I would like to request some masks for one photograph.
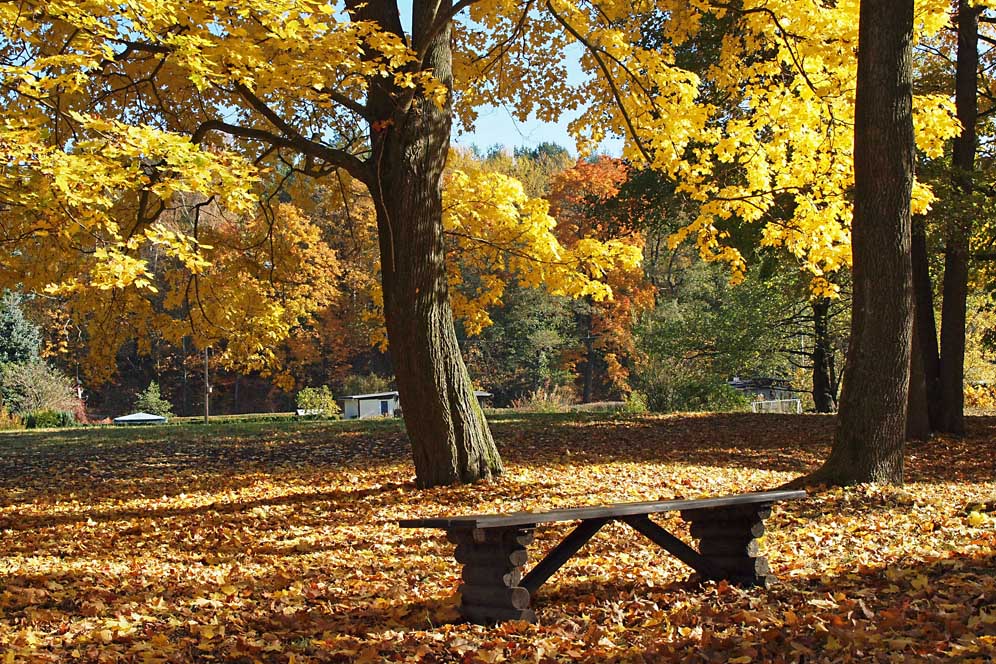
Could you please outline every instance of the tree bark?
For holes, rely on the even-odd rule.
[[[978,8],[971,6],[968,0],[960,0],[958,14],[958,45],[955,99],[957,116],[963,127],[962,134],[954,140],[952,162],[956,188],[964,197],[963,205],[957,206],[960,212],[950,219],[947,234],[943,290],[940,350],[940,384],[943,398],[939,424],[939,431],[959,435],[964,434],[964,398],[963,385],[969,262],[969,243],[973,222],[969,199],[971,195],[976,144],[978,48]]]
[[[405,103],[406,91],[398,89],[387,79],[372,84],[367,105],[371,112],[370,135],[373,149],[369,187],[376,207],[380,250],[385,319],[406,428],[412,445],[417,485],[422,488],[491,478],[502,472],[502,464],[458,347],[447,286],[442,219],[442,176],[449,148],[452,110],[449,99],[442,109],[418,94]],[[414,48],[426,54],[421,67],[432,70],[437,80],[452,88],[452,63],[449,26],[432,33],[429,28],[438,16],[448,12],[452,2],[433,3],[416,0],[413,12]],[[358,17],[372,20],[404,37],[395,3],[369,3],[357,6]]]
[[[855,182],[852,239],[854,290],[851,339],[844,375],[837,430],[831,454],[822,467],[808,478],[809,482],[843,484],[871,481],[902,483],[910,361],[912,312],[910,201],[913,177],[914,141],[912,119],[912,52],[913,0],[862,0],[860,9],[857,89],[856,93],[854,148]]]
[[[813,366],[813,395],[815,410],[820,413],[833,413],[836,407],[834,390],[832,384],[830,366],[832,352],[829,335],[829,317],[830,301],[826,298],[821,298],[812,302],[814,326],[814,345],[812,358]]]
[[[911,251],[914,299],[914,343],[913,352],[920,356],[919,362],[923,372],[922,388],[926,391],[922,397],[925,401],[931,431],[939,431],[942,403],[942,395],[940,383],[940,363],[934,307],[933,292],[933,285],[930,277],[925,226],[923,219],[913,221]],[[920,399],[920,395],[911,394],[910,408],[914,407],[912,401],[913,397]],[[918,380],[910,386],[921,387]]]

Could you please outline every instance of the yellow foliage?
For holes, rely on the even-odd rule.
[[[465,156],[458,159],[461,168],[452,170],[445,180],[443,222],[448,239],[446,264],[454,317],[460,321],[471,337],[493,323],[487,309],[501,304],[503,295],[510,281],[514,280],[524,287],[545,289],[552,294],[574,298],[590,297],[597,302],[612,300],[613,291],[608,277],[616,271],[639,270],[642,259],[641,247],[615,239],[601,240],[591,237],[580,238],[569,247],[561,243],[556,232],[557,221],[549,214],[549,203],[544,199],[530,197],[516,178],[487,169]],[[374,309],[367,314],[371,320],[382,320],[383,297],[378,283],[371,284]],[[375,330],[374,342],[385,348],[387,339],[382,327]]]
[[[814,292],[833,295],[824,275],[850,265],[850,203],[847,196],[853,185],[852,138],[859,0],[833,2],[785,0],[748,1],[741,5],[663,0],[622,5],[607,0],[584,4],[563,0],[550,1],[547,14],[533,17],[519,32],[519,48],[507,48],[498,76],[493,59],[479,57],[505,41],[518,17],[506,1],[492,0],[475,4],[471,14],[477,24],[467,27],[460,44],[468,53],[458,61],[458,70],[471,86],[460,99],[467,106],[486,101],[513,106],[523,118],[530,111],[541,117],[555,117],[563,105],[589,107],[570,127],[582,146],[593,147],[607,134],[628,137],[624,156],[634,164],[649,165],[669,175],[699,206],[698,214],[672,237],[672,245],[692,239],[703,257],[729,263],[737,280],[747,267],[740,252],[726,244],[723,228],[731,220],[762,225],[762,245],[786,248],[813,277]],[[914,99],[917,147],[934,156],[959,130],[949,98],[925,94]],[[696,74],[679,68],[676,51],[701,34],[703,25],[726,21],[717,61]],[[916,40],[934,34],[949,22],[950,2],[922,0],[916,4]],[[579,53],[586,78],[576,84],[566,74],[561,61],[565,53]],[[914,194],[914,212],[924,212],[932,201],[930,192],[918,182]],[[649,50],[641,38],[648,23],[661,45]],[[464,119],[473,120],[473,110],[460,106]],[[534,50],[543,39],[549,45],[547,53]]]
[[[52,292],[63,297],[66,314],[89,329],[87,372],[94,381],[110,378],[117,350],[128,340],[138,341],[140,352],[150,352],[150,339],[159,339],[181,346],[187,339],[196,348],[213,347],[213,357],[227,369],[273,374],[279,366],[278,349],[300,323],[328,305],[338,292],[339,262],[334,252],[322,241],[318,227],[293,206],[284,203],[275,208],[272,216],[239,217],[211,207],[199,217],[201,243],[190,240],[183,227],[192,220],[180,213],[147,229],[141,264],[157,266],[144,274],[150,284],[144,289],[132,288],[98,289],[79,287]]]
[[[966,385],[964,388],[964,403],[966,408],[978,411],[996,411],[996,389],[988,385]]]
[[[639,268],[642,258],[641,248],[615,239],[601,240],[591,237],[580,238],[570,247],[563,246],[554,231],[557,222],[549,213],[549,204],[544,200],[527,196],[518,180],[499,173],[487,171],[468,163],[465,169],[453,171],[447,180],[444,196],[444,226],[452,241],[452,251],[448,266],[455,315],[462,320],[469,334],[474,335],[491,323],[486,308],[499,304],[508,280],[514,278],[524,287],[545,288],[552,294],[574,298],[589,297],[596,301],[611,300],[613,293],[605,277],[614,270]],[[471,273],[478,277],[472,289],[461,280],[464,273]]]

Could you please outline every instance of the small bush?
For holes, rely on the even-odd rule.
[[[678,386],[676,403],[679,407],[674,410],[721,412],[742,412],[750,409],[750,397],[725,383],[707,379],[699,381],[689,381]]]
[[[72,412],[48,410],[32,411],[26,415],[24,420],[26,428],[58,428],[71,426],[75,424],[76,420]]]
[[[0,430],[17,430],[25,428],[23,418],[15,414],[10,414],[5,407],[0,406]]]
[[[137,395],[136,399],[133,406],[136,411],[143,412],[168,418],[173,416],[171,402],[162,398],[159,386],[156,382],[151,382],[145,390]]]
[[[690,412],[701,411],[724,412],[749,410],[750,398],[726,383],[725,379],[712,373],[695,361],[680,359],[658,359],[641,365],[637,382],[641,392],[646,398],[648,409],[653,412]]]
[[[299,391],[296,397],[296,408],[306,416],[337,418],[341,412],[335,400],[329,387],[326,385],[319,388],[307,387]]]
[[[568,386],[553,386],[555,387],[539,388],[527,396],[512,401],[513,408],[529,412],[544,413],[559,413],[568,412],[569,408],[577,400],[572,388]]]
[[[40,360],[19,364],[6,364],[0,370],[0,399],[11,412],[23,415],[29,413],[49,410],[72,412],[80,406],[80,401],[76,394],[74,382],[53,367]]]
[[[622,408],[622,412],[634,414],[643,414],[649,412],[647,397],[643,393],[634,390],[628,395]]]

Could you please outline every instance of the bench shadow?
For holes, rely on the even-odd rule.
[[[936,660],[991,661],[995,649],[991,645],[996,629],[986,618],[996,607],[996,593],[991,582],[996,558],[992,555],[971,556],[961,555],[950,559],[867,571],[846,571],[833,575],[801,575],[782,579],[767,590],[746,590],[758,600],[749,602],[752,609],[782,601],[793,607],[806,607],[792,623],[772,624],[766,634],[770,640],[758,640],[759,651],[754,654],[753,661],[817,661],[829,646],[831,639],[836,643],[835,661],[878,661],[876,654],[888,654],[890,661],[931,661]],[[990,644],[980,644],[983,650],[974,654],[953,655],[946,649],[971,632],[966,619],[980,616],[979,635],[988,635]],[[657,644],[632,654],[644,661],[666,661],[676,649],[701,647],[692,640]],[[960,615],[953,614],[944,597],[961,597],[966,586],[990,589],[964,597]],[[864,587],[887,591],[855,594],[841,591],[858,574]],[[731,637],[712,646],[717,652],[726,647],[730,653],[740,647],[739,637]],[[694,586],[684,598],[695,597]]]

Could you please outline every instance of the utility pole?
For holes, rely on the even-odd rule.
[[[210,395],[212,391],[209,378],[209,347],[205,347],[204,352],[204,380],[205,388],[204,419],[205,424],[209,423],[210,407]]]

